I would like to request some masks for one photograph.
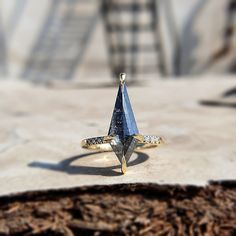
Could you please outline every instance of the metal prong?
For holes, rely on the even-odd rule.
[[[122,163],[120,164],[122,164],[121,168],[122,174],[125,174],[126,172],[127,166],[125,157],[122,157]]]
[[[125,83],[126,74],[124,73],[120,73],[120,83],[123,84]]]
[[[159,144],[164,144],[165,142],[165,141],[161,136],[159,139]]]

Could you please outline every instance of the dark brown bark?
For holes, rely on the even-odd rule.
[[[183,186],[176,185],[134,184],[103,186],[96,186],[57,190],[41,191],[30,192],[9,196],[0,197],[0,235],[113,235],[223,235],[236,235],[236,181],[227,182],[212,183],[205,187]]]

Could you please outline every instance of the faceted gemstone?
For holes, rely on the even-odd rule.
[[[114,137],[111,142],[111,146],[113,150],[116,154],[120,162],[122,162],[122,157],[124,156],[127,162],[132,154],[136,146],[136,141],[133,137],[133,135],[139,134],[138,130],[133,112],[130,102],[125,83],[120,83],[118,92],[113,113],[108,134],[110,136]]]
[[[122,143],[124,144],[126,138],[129,136],[135,135],[139,133],[138,130],[133,112],[128,95],[126,85],[124,84],[120,84],[116,100],[115,106],[112,117],[109,130],[108,135],[113,136],[114,136],[118,135]]]

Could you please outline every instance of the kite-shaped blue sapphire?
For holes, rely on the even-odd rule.
[[[125,81],[125,74],[122,73],[120,76],[120,81],[119,88],[112,117],[108,134],[109,136],[113,137],[111,144],[113,150],[116,154],[121,163],[128,161],[134,150],[136,146],[136,141],[133,135],[138,135],[139,133],[136,123],[134,115],[130,102]]]

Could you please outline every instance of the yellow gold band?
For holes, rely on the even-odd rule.
[[[95,137],[89,138],[82,140],[81,144],[82,148],[95,150],[106,151],[112,151],[112,149],[110,143],[113,139],[115,137],[111,136],[102,136],[98,137]],[[136,149],[152,148],[157,147],[164,143],[164,142],[163,138],[158,136],[152,135],[135,135],[133,136],[137,142],[136,143]]]

